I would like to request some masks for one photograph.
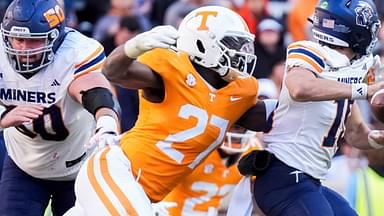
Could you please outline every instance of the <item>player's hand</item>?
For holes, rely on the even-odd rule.
[[[171,46],[176,44],[176,40],[178,37],[178,31],[173,27],[169,25],[161,26],[156,27],[149,31],[139,34],[133,38],[127,41],[124,46],[124,50],[127,56],[134,59],[149,50],[156,48],[170,48]]]
[[[369,85],[368,84],[367,95],[367,99],[370,100],[375,93],[381,89],[384,89],[384,81],[381,81],[377,82],[373,83],[375,84]]]
[[[24,123],[30,123],[35,119],[36,119],[43,114],[43,111],[44,107],[39,105],[18,105],[12,109],[3,116],[0,121],[0,127],[2,128],[6,128],[20,125]]]
[[[94,146],[98,146],[99,149],[103,148],[108,145],[115,145],[119,143],[120,137],[118,135],[116,122],[114,118],[110,116],[102,116],[97,120],[97,124],[95,133],[91,138],[89,142],[84,146],[87,148],[91,148]]]
[[[368,141],[369,143],[372,147],[377,149],[384,148],[384,130],[371,130],[368,135]]]
[[[173,208],[177,206],[177,203],[175,202],[171,202],[161,201],[163,202],[153,203],[152,204],[153,216],[169,216],[168,208]]]

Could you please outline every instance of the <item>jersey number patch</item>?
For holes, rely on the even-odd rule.
[[[341,123],[346,121],[347,117],[348,116],[350,112],[351,106],[354,102],[350,100],[341,99],[334,102],[337,103],[337,110],[335,119],[327,135],[327,136],[324,137],[323,142],[323,146],[326,147],[332,147],[339,142],[340,138],[343,137],[345,126],[341,127],[342,125]],[[347,104],[346,108],[345,104]]]
[[[165,154],[171,158],[179,164],[180,164],[184,158],[184,154],[172,147],[173,142],[184,142],[188,140],[198,136],[204,133],[208,124],[212,125],[220,129],[219,135],[214,142],[210,144],[207,148],[196,157],[192,163],[187,166],[193,170],[200,162],[204,158],[219,145],[221,144],[225,136],[229,121],[215,115],[213,115],[209,118],[208,112],[196,106],[189,104],[185,105],[181,106],[178,116],[181,118],[186,119],[193,117],[197,119],[197,124],[193,127],[170,135],[164,140],[157,142],[156,146]]]
[[[44,108],[43,115],[36,119],[32,122],[33,126],[33,131],[29,130],[25,125],[16,126],[15,128],[22,133],[31,138],[35,138],[39,134],[42,139],[52,141],[63,141],[68,137],[69,133],[68,129],[65,127],[64,122],[61,115],[61,111],[59,107],[55,105],[53,105],[48,108]],[[49,118],[50,127],[47,127],[45,119]]]

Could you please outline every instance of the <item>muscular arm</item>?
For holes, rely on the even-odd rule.
[[[108,89],[112,92],[111,86],[107,79],[100,73],[88,73],[73,80],[69,87],[68,91],[69,93],[77,102],[82,103],[82,95],[80,92],[88,90],[97,87],[103,87]],[[97,111],[95,116],[97,120],[101,115],[107,115],[112,116],[118,122],[118,118],[116,113],[112,109],[102,108]]]
[[[269,114],[266,107],[267,107],[265,102],[261,100],[259,100],[256,105],[251,108],[242,115],[240,119],[236,122],[236,124],[253,131],[263,131],[268,127],[267,123],[267,119]],[[276,100],[274,100],[274,104],[276,104]]]
[[[322,101],[331,100],[346,99],[350,99],[352,94],[352,85],[331,80],[324,79],[318,78],[310,71],[304,68],[300,67],[294,67],[289,69],[286,76],[285,83],[291,96],[293,100],[301,102],[312,101]],[[380,89],[384,88],[384,82],[381,81],[368,86],[367,91],[367,98],[370,99],[373,94]]]
[[[147,66],[139,62],[134,59],[128,57],[124,52],[124,45],[121,45],[114,50],[107,58],[103,67],[102,72],[106,77],[111,82],[122,86],[126,88],[139,89],[162,89],[162,81],[160,76],[154,72]]]
[[[357,148],[362,149],[369,149],[373,148],[368,144],[368,134],[370,130],[366,124],[364,122],[359,109],[356,103],[354,103],[351,112],[351,114],[347,120],[346,125],[346,131],[344,136],[347,143]]]
[[[351,97],[351,84],[341,83],[336,81],[318,78],[310,71],[304,68],[300,67],[292,67],[288,72],[286,76],[285,83],[289,92],[289,93],[293,100],[302,102],[311,101],[322,101],[329,100],[346,99]]]

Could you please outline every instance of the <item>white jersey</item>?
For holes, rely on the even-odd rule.
[[[84,146],[90,139],[94,131],[95,123],[93,116],[68,94],[68,87],[73,80],[82,75],[91,72],[100,72],[105,56],[102,46],[96,41],[87,37],[72,29],[66,28],[66,37],[57,51],[53,62],[28,79],[13,70],[4,51],[4,46],[0,42],[0,103],[5,106],[13,106],[29,104],[39,104],[45,107],[43,116],[31,122],[15,127],[5,128],[4,135],[8,154],[19,167],[31,176],[38,178],[58,180],[65,180],[74,179],[80,167],[89,154]]]
[[[282,91],[279,100],[278,106],[273,115],[272,128],[269,133],[264,134],[264,141],[267,146],[267,150],[273,153],[282,161],[288,165],[304,172],[318,179],[323,179],[330,166],[331,160],[337,149],[337,144],[344,132],[346,119],[348,118],[353,101],[347,99],[335,101],[303,102],[297,102],[292,99],[283,81]],[[320,78],[328,79],[346,83],[362,83],[368,70],[373,64],[373,56],[364,57],[351,63],[347,57],[334,50],[310,41],[301,41],[292,44],[288,47],[287,54],[286,70],[292,67],[302,67],[307,69]]]

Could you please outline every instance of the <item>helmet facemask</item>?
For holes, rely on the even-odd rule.
[[[253,139],[255,139],[255,132],[247,130],[244,128],[237,126],[233,126],[230,131],[226,133],[226,137],[223,143],[220,148],[224,150],[227,154],[235,154],[242,153],[248,150],[250,147]]]
[[[56,28],[44,33],[30,33],[28,29],[23,27],[14,27],[9,31],[5,30],[1,25],[1,31],[3,38],[4,45],[6,54],[7,54],[11,64],[15,71],[19,73],[35,73],[52,62],[54,55],[53,46],[59,35],[59,32]],[[18,39],[33,40],[42,40],[42,46],[37,48],[23,50],[15,49],[12,45],[11,41],[16,38]],[[38,60],[31,60],[37,56],[38,56]]]
[[[372,38],[370,44],[367,46],[366,51],[367,54],[371,54],[372,53],[375,46],[378,41],[378,36],[381,26],[380,22],[376,22],[374,23],[373,23],[370,29],[371,30],[371,34]]]
[[[253,39],[243,35],[236,33],[232,33],[224,36],[221,40],[217,40],[216,42],[220,51],[219,59],[218,60],[218,65],[213,69],[216,71],[223,77],[226,76],[229,70],[236,72],[238,76],[249,77],[253,74],[256,63],[257,58],[254,54],[254,48]]]

